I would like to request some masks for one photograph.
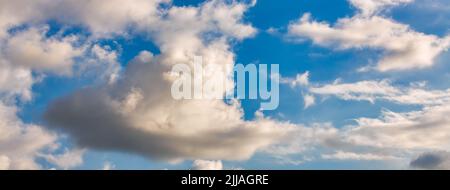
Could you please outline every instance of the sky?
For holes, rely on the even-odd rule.
[[[176,169],[300,169],[450,169],[450,82],[449,50],[450,44],[450,5],[444,0],[280,0],[276,1],[250,0],[131,0],[124,4],[122,0],[20,0],[14,1],[0,0],[0,169],[149,169],[153,170]],[[191,63],[195,56],[202,56],[205,65],[231,67],[238,64],[249,65],[279,64],[279,106],[274,110],[261,110],[261,99],[220,100],[175,100],[171,95],[171,84],[178,78],[170,71],[173,66],[180,63]],[[217,75],[209,75],[207,79],[224,79]],[[226,78],[225,82],[234,82],[233,78]]]

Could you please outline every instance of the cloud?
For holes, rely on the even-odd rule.
[[[446,116],[449,112],[449,107],[445,105],[436,106],[426,107],[419,111],[414,111],[403,113],[397,113],[390,111],[383,111],[382,115],[379,119],[363,118],[356,119],[357,125],[350,128],[351,137],[351,141],[360,144],[377,147],[388,147],[402,149],[445,149],[448,143],[448,138],[450,134],[448,131],[449,122]]]
[[[164,66],[157,61],[162,57],[154,57],[148,52],[142,52],[128,67],[121,79],[114,84],[85,89],[54,102],[46,113],[46,117],[50,125],[57,129],[61,129],[71,135],[77,142],[79,146],[94,149],[124,151],[143,155],[155,159],[175,160],[180,159],[225,159],[236,160],[247,159],[257,150],[275,142],[287,132],[290,127],[280,127],[278,123],[262,118],[255,121],[243,121],[241,112],[236,105],[228,105],[220,100],[187,100],[177,101],[170,97],[170,82],[164,79]],[[93,114],[90,110],[96,110]]]
[[[344,83],[336,82],[332,84],[328,84],[321,86],[316,85],[308,89],[309,92],[316,95],[325,96],[334,96],[343,100],[366,101],[373,103],[378,100],[382,100],[405,105],[441,105],[450,102],[450,89],[442,90],[432,90],[428,89],[422,84],[416,84],[414,83],[409,86],[397,87],[393,86],[389,80],[373,80],[371,81],[360,81],[352,83]]]
[[[287,84],[292,88],[300,87],[304,88],[308,88],[309,84],[309,71],[307,71],[301,74],[297,74],[295,78],[284,78],[284,77],[280,79],[281,84]],[[315,98],[313,95],[309,94],[303,94],[304,108],[305,109],[315,104]]]
[[[426,34],[412,30],[408,25],[399,23],[391,19],[376,15],[369,14],[386,5],[395,5],[399,3],[411,2],[408,0],[389,1],[379,0],[381,1],[372,0],[368,1],[352,0],[351,2],[363,11],[350,18],[341,18],[332,27],[329,23],[312,20],[310,14],[306,13],[298,20],[291,23],[288,27],[288,36],[292,39],[298,41],[304,41],[304,39],[310,39],[315,44],[326,47],[334,48],[342,50],[347,49],[358,49],[365,48],[377,50],[380,49],[384,51],[382,58],[379,60],[375,69],[382,72],[386,71],[416,69],[424,68],[432,66],[436,57],[447,50],[450,45],[450,36],[442,38],[431,34]]]
[[[304,109],[306,109],[315,104],[315,97],[312,95],[307,94],[303,96],[304,100]]]
[[[79,149],[71,150],[67,150],[67,149],[61,154],[53,154],[41,155],[41,157],[45,159],[50,163],[51,163],[60,168],[67,170],[67,169],[71,169],[80,165],[83,164],[83,156],[85,152],[85,150]]]
[[[339,136],[341,132],[338,128],[336,128],[330,123],[314,123],[307,126],[298,124],[296,125],[291,124],[293,129],[290,133],[283,138],[283,140],[278,143],[271,145],[263,151],[276,158],[282,162],[289,160],[295,160],[293,159],[287,159],[289,156],[301,154],[306,156],[310,153],[318,148],[322,148],[328,145],[328,141],[331,144],[338,141]]]
[[[43,28],[33,28],[15,33],[8,38],[3,48],[3,57],[8,61],[18,66],[32,69],[36,71],[51,71],[57,74],[70,74],[72,66],[74,63],[74,59],[83,53],[83,49],[80,47],[75,47],[75,42],[77,41],[76,36],[58,37],[54,36],[50,37],[45,37],[45,36],[49,29],[45,27]]]
[[[33,85],[42,81],[46,75],[54,75],[70,77],[74,74],[77,76],[83,75],[84,76],[89,75],[108,80],[112,80],[117,77],[120,67],[117,61],[117,56],[115,52],[104,47],[99,46],[98,44],[79,40],[80,36],[74,34],[62,37],[58,34],[52,35],[48,34],[50,28],[46,27],[29,27],[10,34],[4,40],[0,40],[0,69],[0,96],[3,101],[12,102],[17,95],[21,101],[31,101],[33,94],[31,88]],[[80,45],[83,41],[84,45]]]
[[[394,96],[398,94],[399,90],[391,86],[388,81],[384,80],[385,81],[360,81],[355,83],[343,84],[335,83],[322,86],[318,87],[311,87],[309,90],[311,93],[321,95],[333,95],[345,100],[366,100],[372,102],[376,99],[386,96]]]
[[[302,86],[308,86],[309,84],[309,71],[307,71],[302,74],[297,74],[295,78],[282,78],[280,82],[285,84],[289,84],[291,87]]]
[[[48,35],[48,27],[28,27],[23,29],[7,34],[3,40],[0,36],[0,100],[6,102],[15,102],[15,97],[19,97],[21,101],[30,101],[33,95],[31,88],[33,84],[41,81],[45,73],[49,73],[59,75],[70,75],[72,72],[72,68],[75,63],[75,59],[82,55],[84,51],[84,47],[76,46],[77,36],[68,36]]]
[[[32,96],[31,87],[34,82],[34,78],[31,71],[27,69],[22,68],[13,66],[0,57],[0,97],[5,100],[9,102],[13,101],[17,95],[22,101],[27,101],[31,100]]]
[[[192,165],[192,169],[195,170],[222,170],[223,168],[222,162],[219,160],[215,161],[203,160],[195,160]]]
[[[80,25],[88,28],[92,32],[94,37],[111,37],[115,35],[127,35],[132,28],[136,28],[140,29],[154,24],[160,16],[162,16],[164,10],[160,6],[161,4],[170,2],[170,0],[133,0],[125,4],[120,0],[112,0],[108,1],[98,0],[81,1],[77,0],[64,0],[53,4],[55,5],[46,4],[50,7],[54,7],[54,10],[51,10],[49,17],[53,17],[60,22],[72,25]]]
[[[32,0],[20,0],[12,2],[7,0],[1,0],[0,5],[2,14],[0,16],[0,39],[1,39],[8,35],[8,30],[12,28],[20,26],[21,24],[34,22],[35,20],[42,19],[48,11],[44,8],[54,1],[48,0],[40,0],[36,1]],[[35,11],[37,10],[44,10],[42,11]]]
[[[437,151],[433,152],[427,152],[420,155],[416,158],[411,161],[410,163],[410,167],[417,169],[434,169],[445,170],[450,169],[450,156],[449,152],[443,151]]]
[[[40,126],[29,124],[24,124],[16,115],[17,108],[11,106],[7,106],[0,102],[0,169],[38,169],[42,167],[34,161],[41,154],[45,154],[46,149],[49,150],[56,146],[56,135],[51,133],[50,133]]]

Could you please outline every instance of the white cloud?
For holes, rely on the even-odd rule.
[[[83,163],[83,157],[85,150],[80,149],[68,150],[66,149],[64,153],[59,154],[55,154],[39,155],[44,158],[49,162],[62,169],[70,169],[80,165]]]
[[[146,27],[155,23],[163,13],[165,11],[159,7],[161,3],[167,3],[171,0],[134,0],[124,3],[120,0],[108,0],[110,1],[96,0],[83,1],[75,0],[66,0],[53,3],[55,5],[45,4],[49,7],[54,8],[49,12],[49,17],[52,17],[61,22],[73,25],[81,25],[86,27],[93,33],[94,37],[112,37],[112,35],[127,35],[132,28],[136,28],[140,29]]]
[[[315,97],[313,95],[307,94],[303,96],[304,102],[304,109],[306,109],[315,104]]]
[[[298,86],[308,86],[309,84],[309,71],[307,71],[302,74],[297,74],[295,78],[282,78],[280,82],[285,84],[289,84],[292,88]]]
[[[219,160],[215,161],[205,160],[195,160],[192,165],[192,169],[195,170],[221,170],[223,169],[223,165],[221,161]]]
[[[120,0],[111,0],[107,2],[100,0],[91,0],[87,1],[71,0],[58,1],[46,0],[19,0],[15,1],[1,0],[0,5],[2,13],[0,16],[0,37],[6,35],[9,28],[20,26],[21,24],[46,22],[48,20],[53,20],[73,26],[81,26],[85,27],[91,31],[94,38],[111,37],[114,35],[126,35],[131,28],[143,28],[149,24],[154,24],[153,21],[162,15],[164,10],[160,9],[159,5],[162,3],[169,3],[171,0],[132,0],[125,4]]]
[[[359,13],[350,18],[341,18],[332,27],[329,23],[314,21],[309,13],[304,14],[300,19],[291,23],[288,28],[288,34],[292,39],[302,41],[305,39],[311,39],[313,43],[322,46],[340,49],[356,49],[367,48],[376,50],[380,49],[384,51],[383,56],[378,62],[376,69],[383,72],[385,71],[415,69],[429,67],[433,65],[436,57],[447,50],[450,45],[450,36],[442,38],[431,34],[426,34],[412,30],[408,25],[399,23],[391,19],[376,15],[366,15],[386,5],[394,5],[409,2],[408,0],[400,0],[396,1],[392,0],[373,0],[367,1],[361,0],[352,0],[351,2],[362,10],[363,13]]]
[[[76,36],[70,36],[58,38],[54,36],[50,37],[44,37],[48,31],[48,28],[30,28],[30,29],[12,34],[6,41],[2,49],[3,51],[3,57],[12,64],[16,66],[20,66],[38,71],[51,71],[57,74],[70,74],[72,66],[74,63],[73,59],[79,56],[84,52],[82,48],[75,47]]]
[[[306,156],[308,152],[309,153],[319,147],[325,146],[328,142],[332,142],[336,140],[339,135],[340,130],[336,128],[330,123],[314,123],[309,126],[297,125],[290,124],[293,129],[289,134],[285,136],[283,140],[279,143],[272,145],[263,151],[272,155],[277,158],[287,157],[291,155],[301,154]],[[282,161],[287,159],[281,159]],[[284,123],[280,123],[280,125]],[[286,123],[283,124],[286,125]]]
[[[25,23],[33,22],[36,20],[42,19],[48,12],[45,7],[49,5],[49,3],[54,2],[50,0],[18,0],[16,1],[0,0],[0,10],[2,14],[0,14],[0,39],[8,35],[8,29],[13,28]],[[41,11],[35,11],[37,10],[43,10]]]
[[[400,90],[391,86],[389,82],[385,80],[383,81],[361,81],[354,83],[343,84],[337,83],[330,84],[318,87],[310,87],[309,90],[311,93],[321,95],[333,95],[345,100],[366,100],[372,102],[374,102],[376,98],[381,98],[387,96],[394,96],[400,93]]]
[[[94,44],[87,48],[86,53],[80,63],[76,65],[77,67],[76,71],[77,75],[87,78],[92,77],[97,78],[102,80],[99,81],[106,81],[111,84],[115,82],[119,78],[121,70],[121,66],[118,60],[118,54],[117,50],[113,50],[108,46],[101,46],[97,44]]]
[[[31,87],[34,82],[34,79],[30,70],[28,69],[14,67],[5,61],[0,56],[0,97],[6,101],[11,102],[14,97],[18,96],[22,100],[27,101],[31,99],[32,97]]]

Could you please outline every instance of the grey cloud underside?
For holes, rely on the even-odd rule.
[[[131,127],[122,116],[108,108],[109,106],[105,103],[103,98],[91,90],[84,90],[84,91],[58,101],[53,104],[47,113],[47,118],[51,125],[72,135],[80,146],[101,150],[118,151],[128,152],[143,155],[155,159],[171,159],[188,158],[195,159],[199,158],[206,159],[222,159],[226,158],[235,159],[240,159],[248,157],[247,149],[252,149],[253,144],[252,141],[258,141],[261,137],[252,130],[244,128],[237,128],[231,131],[217,132],[206,132],[197,137],[185,137],[175,134],[162,134],[147,132],[144,130]]]
[[[450,169],[450,153],[448,152],[442,151],[439,151],[435,152],[427,152],[420,155],[409,163],[412,168],[421,169]]]

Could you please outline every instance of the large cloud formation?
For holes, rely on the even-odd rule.
[[[60,99],[52,104],[46,114],[46,118],[51,126],[71,134],[79,146],[102,150],[124,151],[139,154],[153,159],[178,160],[188,159],[233,160],[247,159],[258,150],[277,141],[293,127],[288,124],[283,124],[261,117],[254,121],[242,121],[243,113],[238,103],[227,104],[222,100],[176,100],[171,97],[171,84],[176,78],[171,72],[171,66],[178,63],[184,63],[193,66],[192,60],[196,54],[202,56],[204,65],[214,65],[230,69],[234,64],[234,54],[230,51],[229,43],[234,40],[241,40],[254,35],[257,30],[241,21],[245,11],[251,4],[217,1],[209,1],[197,7],[180,7],[158,8],[157,3],[149,11],[161,13],[141,18],[147,20],[137,29],[148,34],[160,48],[161,52],[158,56],[144,50],[130,62],[118,81],[84,89]],[[233,82],[228,76],[208,75],[204,80],[217,80],[229,83]]]

